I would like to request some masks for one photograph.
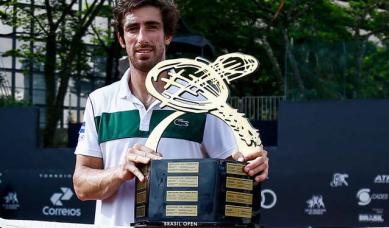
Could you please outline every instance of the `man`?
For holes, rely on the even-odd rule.
[[[95,91],[90,95],[86,107],[84,117],[85,126],[81,132],[75,153],[77,157],[75,172],[73,178],[76,194],[82,200],[97,200],[95,220],[95,224],[104,225],[128,225],[134,221],[134,179],[146,180],[136,164],[148,164],[152,159],[173,158],[195,158],[212,157],[225,159],[230,158],[241,161],[249,161],[245,168],[246,172],[258,182],[262,181],[267,177],[268,169],[267,153],[260,147],[245,157],[235,150],[236,146],[230,130],[224,122],[210,115],[199,115],[187,114],[184,121],[189,128],[182,129],[183,126],[172,126],[170,136],[161,138],[158,148],[158,153],[144,146],[147,137],[154,127],[165,117],[170,114],[172,110],[161,109],[158,102],[145,89],[145,79],[148,72],[159,62],[165,59],[166,46],[170,44],[178,17],[178,12],[173,1],[165,0],[120,0],[114,9],[115,25],[119,41],[122,47],[126,49],[130,63],[130,67],[120,81]]]

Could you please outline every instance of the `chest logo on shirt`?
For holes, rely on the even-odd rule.
[[[79,133],[80,134],[84,134],[85,132],[85,122],[83,122],[80,128]]]
[[[79,131],[79,135],[78,140],[80,141],[84,139],[85,137],[85,122],[83,122],[81,126]]]
[[[182,119],[178,119],[174,120],[174,125],[182,127],[188,127],[189,125],[189,121]]]

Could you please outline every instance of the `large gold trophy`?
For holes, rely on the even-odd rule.
[[[143,172],[149,176],[149,181],[145,183],[137,182],[135,219],[137,224],[173,225],[177,226],[186,225],[183,223],[192,223],[198,226],[203,225],[246,225],[252,222],[252,218],[259,210],[260,194],[253,188],[253,180],[243,172],[244,163],[214,159],[176,159],[174,160],[166,160],[152,161],[150,167],[144,167]],[[229,93],[227,85],[232,81],[245,76],[255,71],[258,66],[258,62],[254,57],[239,53],[231,53],[219,57],[212,63],[202,58],[190,59],[175,59],[163,61],[156,65],[148,74],[146,80],[146,87],[149,93],[161,102],[160,108],[167,106],[175,110],[175,111],[158,124],[151,133],[145,145],[156,151],[161,137],[166,128],[176,119],[186,113],[206,113],[211,114],[221,119],[231,127],[239,150],[243,154],[250,153],[262,144],[258,132],[243,115],[226,103]],[[155,87],[155,83],[164,84],[162,92]],[[207,210],[206,215],[201,211]]]

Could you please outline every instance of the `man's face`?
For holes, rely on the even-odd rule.
[[[149,72],[156,64],[165,59],[165,51],[166,47],[171,41],[172,37],[164,35],[163,25],[161,13],[158,8],[151,6],[146,6],[134,10],[126,14],[123,20],[123,28],[124,34],[119,39],[121,46],[126,49],[126,51],[130,60],[130,66],[143,72]]]

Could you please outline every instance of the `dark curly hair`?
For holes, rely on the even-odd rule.
[[[123,36],[123,19],[125,14],[135,9],[140,8],[146,6],[153,6],[159,8],[161,12],[163,25],[164,29],[164,34],[168,36],[172,36],[175,30],[178,20],[179,16],[179,12],[173,0],[118,0],[116,4],[113,8],[113,16],[112,25],[122,38]]]

